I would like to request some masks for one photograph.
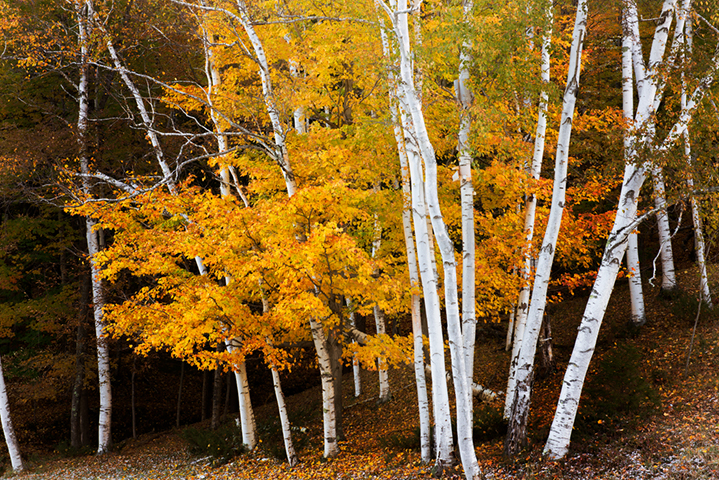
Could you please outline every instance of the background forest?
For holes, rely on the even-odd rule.
[[[714,78],[719,59],[719,11],[712,1],[414,1],[68,0],[0,1],[3,51],[0,63],[0,413],[12,469],[21,471],[25,447],[103,454],[130,437],[208,419],[214,431],[228,415],[237,413],[238,443],[253,451],[267,435],[252,408],[273,403],[281,456],[293,467],[307,437],[284,397],[318,385],[322,392],[315,419],[321,426],[322,458],[341,457],[345,433],[343,375],[354,378],[354,396],[370,388],[379,406],[392,401],[400,370],[417,396],[411,415],[420,461],[440,473],[460,466],[465,478],[482,478],[484,466],[476,444],[478,418],[504,439],[502,454],[508,459],[528,450],[528,435],[540,436],[547,459],[563,459],[577,424],[607,421],[577,410],[588,373],[588,389],[622,389],[611,369],[626,371],[638,403],[616,409],[650,411],[654,393],[641,374],[616,365],[641,362],[633,346],[603,360],[604,370],[590,366],[604,318],[630,338],[658,325],[657,308],[643,304],[658,295],[693,318],[711,310],[717,219],[717,117]],[[556,394],[538,402],[551,427],[529,420],[533,391],[554,368]],[[617,289],[630,289],[625,311],[606,310],[617,280]],[[568,304],[575,321],[551,318]],[[554,359],[555,336],[566,344],[560,362]]]

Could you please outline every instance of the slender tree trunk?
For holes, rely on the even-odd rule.
[[[24,465],[22,460],[18,443],[14,431],[10,413],[10,407],[1,362],[0,365],[0,419],[5,440],[8,450],[12,467],[14,472],[18,473],[24,470]]]
[[[400,69],[405,102],[411,117],[413,130],[425,168],[424,186],[427,203],[431,216],[432,225],[442,258],[444,269],[445,300],[447,317],[447,325],[457,412],[457,428],[459,451],[466,477],[471,480],[480,476],[472,436],[471,397],[471,385],[467,384],[461,320],[459,312],[455,254],[452,242],[448,235],[439,204],[437,186],[437,166],[433,147],[428,136],[422,111],[414,85],[414,68],[412,62],[412,51],[409,38],[407,5],[405,0],[399,0],[392,6],[397,9],[395,13],[390,12],[399,46],[400,60]],[[415,185],[420,189],[421,183]],[[412,174],[413,182],[416,177]]]
[[[690,173],[687,178],[687,183],[690,193],[690,200],[692,211],[692,218],[694,230],[694,236],[697,264],[700,271],[700,288],[702,301],[704,301],[709,308],[713,308],[712,298],[709,286],[705,254],[705,244],[701,216],[700,205],[693,193],[694,187],[694,182],[693,175]],[[692,165],[691,146],[689,131],[688,128],[684,133],[684,154],[690,172]],[[693,39],[691,18],[687,18],[683,37],[688,51],[691,52]],[[681,104],[682,109],[686,109],[687,103],[687,87],[683,72],[682,74],[682,81]]]
[[[516,371],[525,331],[529,306],[531,286],[531,270],[533,259],[532,247],[537,201],[536,196],[532,193],[526,198],[524,229],[526,237],[526,251],[521,271],[522,285],[516,307],[514,343],[512,349],[512,357],[505,400],[504,419],[510,419],[512,404],[515,394],[517,377]],[[538,116],[532,162],[530,169],[530,175],[535,181],[539,181],[545,146],[545,140],[547,120],[548,96],[547,90],[543,87],[539,101]],[[541,68],[541,75],[543,84],[548,85],[550,81],[550,56],[553,16],[553,0],[548,0],[545,6],[546,30],[542,37]],[[510,330],[508,337],[512,334]],[[509,339],[507,343],[509,348]]]
[[[353,353],[352,364],[353,369],[354,391],[354,396],[358,398],[361,394],[361,386],[360,367],[359,362]],[[349,315],[350,325],[352,329],[356,327],[354,308],[353,310],[351,299],[347,297],[346,302],[347,306],[350,311]],[[354,339],[351,343],[356,343]]]
[[[212,396],[211,430],[215,430],[219,426],[220,420],[220,415],[221,401],[220,403],[222,388],[222,373],[219,365],[214,372],[214,376]]]
[[[539,341],[541,346],[540,350],[541,354],[540,359],[540,375],[549,375],[555,370],[555,362],[553,352],[553,347],[550,316],[545,312]]]
[[[104,298],[99,267],[96,261],[96,257],[100,250],[100,246],[95,229],[97,222],[92,218],[86,217],[86,235],[91,273],[91,287],[94,319],[97,342],[98,370],[98,377],[100,397],[100,408],[98,434],[98,454],[103,454],[109,451],[111,443],[111,423],[112,401],[108,341],[105,331],[106,326],[103,317]],[[76,3],[76,13],[78,21],[78,39],[81,51],[80,72],[80,80],[78,84],[78,108],[77,137],[80,150],[80,159],[81,173],[85,175],[90,174],[87,141],[89,108],[88,101],[88,80],[89,62],[88,39],[88,26],[93,14],[92,4],[88,1],[84,4]],[[91,195],[92,186],[88,177],[83,177],[83,190],[86,195]]]
[[[654,190],[654,198],[655,206],[658,210],[657,217],[657,225],[660,244],[660,253],[662,269],[662,290],[666,292],[671,292],[677,288],[673,254],[671,232],[668,218],[666,197],[662,169],[657,166],[653,166],[651,170],[652,179]]]
[[[391,397],[388,372],[386,361],[382,358],[377,358],[379,388],[379,396],[378,401],[381,403],[385,403],[390,401]],[[377,304],[374,307],[375,326],[376,325],[377,334],[386,334],[386,325],[385,314]]]
[[[636,232],[632,232],[628,239],[627,262],[627,269],[630,275],[629,281],[631,308],[631,325],[640,326],[646,324],[646,318],[643,297],[641,274],[638,249],[638,236]],[[623,114],[628,128],[634,117],[634,85],[633,78],[631,30],[624,12],[623,17],[622,69]],[[631,148],[631,137],[627,129],[624,136],[625,162],[630,161],[627,157]]]
[[[271,371],[273,380],[273,385],[278,406],[281,425],[286,454],[290,467],[296,466],[298,462],[298,458],[293,445],[291,431],[291,426],[289,421],[285,402],[285,398],[281,387],[279,374],[276,368],[271,367]]]
[[[329,350],[327,347],[327,339],[321,322],[310,316],[310,325],[315,346],[317,352],[321,378],[323,406],[323,431],[324,451],[323,455],[326,459],[335,457],[339,454],[337,425],[336,420],[335,388]]]
[[[568,157],[572,125],[580,77],[582,52],[586,29],[588,7],[586,0],[580,0],[578,4],[574,28],[567,82],[564,94],[563,105],[555,162],[555,176],[550,214],[538,261],[529,312],[516,367],[516,380],[515,393],[511,401],[512,409],[510,416],[504,452],[508,456],[514,455],[526,445],[527,429],[534,365],[534,359],[546,303],[546,297],[565,201]]]
[[[176,409],[176,427],[179,428],[181,423],[181,414],[182,394],[185,372],[185,362],[181,362],[181,366],[180,379],[178,389],[178,393]],[[133,365],[133,438],[134,436],[134,372],[134,362]]]
[[[550,458],[557,459],[563,457],[567,451],[585,377],[596,343],[601,324],[623,255],[627,247],[628,237],[636,225],[636,215],[639,190],[651,167],[647,164],[638,164],[636,154],[638,145],[646,145],[651,139],[646,127],[650,124],[654,112],[657,89],[657,71],[661,66],[676,0],[665,0],[655,34],[649,60],[651,69],[643,79],[634,125],[629,158],[630,162],[626,166],[616,219],[608,240],[597,277],[580,326],[572,355],[565,375],[557,409],[544,451]],[[660,148],[655,151],[655,155],[662,155],[682,136],[695,109],[713,80],[713,69],[702,79]],[[629,0],[625,2],[627,21],[630,25],[637,22],[636,6]],[[677,23],[677,30],[682,31],[688,9],[683,7]],[[638,36],[633,35],[633,51],[640,51]],[[712,63],[714,69],[719,63],[719,54],[715,53]]]
[[[257,446],[257,438],[255,417],[251,402],[249,384],[247,376],[246,365],[244,360],[235,366],[236,369],[234,374],[238,392],[240,420],[243,438],[243,442],[251,451]],[[228,340],[227,347],[230,352],[234,351],[235,347]]]
[[[420,301],[420,296],[414,292],[411,297],[411,311],[414,354],[414,365],[418,402],[420,429],[420,446],[422,463],[429,463],[431,455],[430,446],[430,425],[429,404],[425,374],[423,336]],[[419,274],[414,239],[412,232],[411,192],[409,167],[401,131],[395,110],[393,114],[395,127],[395,134],[398,145],[402,174],[403,198],[403,209],[402,220],[407,254],[410,283],[413,289],[419,288]]]
[[[201,421],[207,420],[207,392],[209,372],[208,370],[203,370],[203,377],[201,399]]]
[[[429,259],[433,257],[431,249],[432,243],[426,218],[426,208],[420,179],[422,175],[421,162],[404,105],[403,96],[393,69],[389,67],[388,76],[390,83],[390,108],[401,167],[403,194],[403,227],[411,286],[417,289],[420,285],[420,272],[422,289],[425,293],[425,311],[431,314],[438,314],[436,287],[436,270]],[[425,374],[423,333],[423,322],[428,333],[430,348],[430,373],[437,382],[433,392],[433,406],[436,425],[435,430],[437,462],[441,468],[451,463],[452,437],[446,378],[442,373],[444,369],[443,343],[440,319],[433,318],[431,323],[421,312],[420,295],[413,293],[411,307],[414,347],[414,363],[420,424],[420,445],[422,462],[428,463],[431,457],[429,404]],[[384,26],[380,18],[380,31],[382,38],[384,54],[388,60],[391,56],[391,50]],[[415,225],[417,249],[412,231],[413,220]],[[413,183],[421,187],[411,188]]]
[[[472,180],[472,154],[469,139],[471,128],[471,117],[470,108],[473,101],[473,96],[468,86],[471,42],[465,39],[460,52],[458,79],[455,83],[455,95],[461,109],[458,138],[460,190],[462,221],[462,335],[466,382],[470,391],[473,384],[476,326],[475,297],[475,253],[474,192]],[[463,0],[463,11],[466,23],[471,13],[473,6],[472,0]],[[473,417],[473,396],[470,392],[468,396],[468,416],[471,425]]]
[[[388,372],[386,362],[381,356],[377,360],[379,388],[379,395],[378,402],[383,403],[390,401],[391,397]],[[385,314],[377,304],[373,309],[377,334],[386,334],[386,321]],[[375,238],[373,242],[371,255],[374,260],[381,246],[381,227],[375,217]],[[375,185],[374,191],[379,194],[379,185]]]

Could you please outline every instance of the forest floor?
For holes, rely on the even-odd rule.
[[[501,419],[502,395],[496,403],[475,405],[475,435],[479,462],[486,479],[719,479],[719,312],[701,310],[688,369],[686,363],[697,312],[696,269],[679,273],[682,292],[669,299],[659,297],[657,289],[645,284],[648,324],[635,331],[627,327],[629,308],[626,281],[619,282],[606,316],[585,388],[569,455],[562,461],[545,461],[540,455],[555,408],[562,379],[586,298],[579,295],[549,306],[557,369],[537,378],[531,411],[529,446],[512,461],[502,458],[503,426]],[[30,454],[27,472],[13,477],[20,479],[205,479],[430,479],[434,474],[432,467],[421,465],[417,444],[416,392],[410,367],[391,371],[393,399],[388,403],[377,405],[376,373],[363,371],[363,394],[354,399],[351,375],[345,375],[345,440],[340,443],[341,454],[336,460],[322,460],[321,396],[317,387],[288,398],[301,460],[300,465],[292,469],[281,459],[282,451],[277,441],[276,407],[271,404],[258,408],[256,412],[262,443],[256,451],[232,458],[226,463],[217,466],[208,455],[192,455],[180,429],[120,442],[109,455],[62,456],[59,452]],[[477,382],[502,393],[510,355],[504,351],[505,324],[485,323],[478,328]],[[461,478],[460,468],[444,473],[445,478]]]

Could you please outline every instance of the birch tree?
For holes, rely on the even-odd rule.
[[[632,128],[630,158],[634,160],[626,165],[616,218],[608,240],[594,286],[580,325],[576,341],[564,379],[557,408],[544,451],[551,458],[561,458],[567,453],[584,379],[595,347],[599,330],[627,243],[628,236],[637,224],[637,204],[639,191],[646,177],[651,171],[651,166],[637,158],[641,147],[646,148],[651,140],[651,129],[646,129],[654,114],[659,81],[658,70],[662,65],[674,12],[677,7],[677,0],[664,0],[649,56],[648,68],[645,76],[637,75],[637,84],[640,91],[639,100]],[[715,52],[710,72],[701,78],[665,139],[653,150],[660,155],[681,138],[695,110],[712,82],[719,57]],[[638,15],[635,4],[630,0],[625,3],[626,19],[633,33],[637,32]],[[680,8],[675,32],[683,32],[691,1],[684,0]],[[640,59],[641,48],[638,35],[632,34],[635,73]]]
[[[450,350],[457,408],[457,421],[458,441],[462,463],[467,478],[478,478],[480,474],[472,439],[471,398],[471,386],[467,382],[466,364],[458,302],[455,252],[444,222],[438,200],[436,171],[437,165],[433,147],[429,139],[421,106],[415,87],[412,49],[408,23],[409,10],[405,1],[399,0],[388,5],[380,3],[391,21],[399,51],[400,75],[403,105],[407,111],[424,169],[425,177],[423,181],[417,164],[411,173],[413,190],[423,188],[425,195],[434,233],[439,246],[444,268],[445,299]],[[432,353],[433,386],[438,384],[440,372],[435,373],[435,354]],[[438,310],[438,302],[433,306],[434,314],[433,320],[440,318]],[[427,285],[431,290],[434,286],[434,278],[430,275]],[[425,298],[433,294],[425,290]],[[415,229],[417,232],[419,222],[415,220]],[[410,158],[410,170],[414,166]],[[425,275],[423,270],[423,287]]]
[[[689,172],[687,178],[687,185],[689,189],[689,193],[694,231],[694,238],[696,254],[696,261],[699,268],[701,298],[710,308],[713,306],[711,292],[709,286],[706,262],[704,235],[700,207],[700,204],[693,193],[695,187],[694,178],[691,173],[692,163],[691,141],[688,127],[684,132],[683,138],[684,144],[684,154],[685,160],[689,168]],[[691,16],[686,21],[685,31],[680,34],[681,42],[685,47],[687,53],[682,52],[682,63],[686,63],[686,56],[691,54],[692,46],[692,27]],[[681,78],[681,91],[680,104],[683,111],[687,106],[687,84],[684,71],[682,71]]]
[[[98,454],[107,453],[111,446],[111,429],[112,397],[108,338],[103,312],[105,302],[102,282],[100,278],[100,269],[97,263],[97,256],[100,251],[100,244],[96,227],[97,221],[90,216],[86,216],[86,236],[91,273],[91,286],[93,309],[93,315],[97,340],[98,376],[100,399],[100,411],[98,425]],[[88,117],[89,113],[88,96],[88,74],[90,62],[89,53],[89,35],[94,13],[91,3],[79,1],[74,5],[78,26],[78,41],[80,48],[80,78],[78,84],[78,106],[77,139],[79,147],[80,170],[83,175],[83,193],[88,196],[92,196],[92,182],[88,176],[90,169],[87,144]]]
[[[506,420],[510,417],[516,385],[516,368],[525,330],[531,290],[530,278],[533,256],[531,247],[533,238],[536,213],[537,199],[534,193],[528,195],[525,204],[524,230],[526,237],[526,250],[520,274],[523,281],[514,315],[514,338],[507,390],[505,399],[504,416]],[[553,18],[553,0],[546,2],[545,16],[546,26],[542,36],[541,61],[541,79],[544,86],[540,94],[539,107],[533,155],[529,174],[535,181],[539,180],[544,152],[547,121],[548,95],[547,88],[550,81],[550,54]],[[510,327],[509,338],[511,334],[512,327]]]
[[[443,469],[450,464],[453,445],[444,358],[443,337],[439,317],[439,302],[436,271],[432,262],[434,256],[432,248],[433,240],[426,213],[427,209],[422,181],[423,171],[412,123],[409,116],[405,89],[401,86],[401,79],[395,75],[398,65],[391,61],[398,54],[392,48],[382,20],[380,18],[380,32],[382,39],[384,54],[390,65],[388,71],[390,106],[395,138],[398,148],[402,179],[405,206],[403,210],[403,228],[409,267],[410,281],[414,287],[421,281],[427,315],[428,333],[430,348],[430,372],[432,379],[433,412],[435,420],[435,442],[436,464]],[[430,424],[423,355],[422,331],[418,295],[412,295],[412,302],[415,377],[418,391],[418,404],[420,415],[420,443],[423,461],[428,462],[430,453],[429,432]],[[414,237],[412,233],[412,222],[414,222]],[[415,237],[417,246],[415,260]]]
[[[0,419],[2,426],[3,433],[8,450],[13,470],[16,473],[22,472],[25,468],[20,452],[19,444],[15,435],[10,414],[10,406],[8,397],[1,362],[0,364]]]
[[[511,401],[512,405],[504,451],[506,455],[515,455],[525,444],[532,383],[534,358],[546,302],[546,295],[565,202],[567,170],[572,125],[579,83],[582,53],[586,30],[588,8],[586,0],[579,0],[574,27],[568,74],[563,100],[563,107],[555,157],[555,173],[551,208],[546,230],[538,258],[530,306],[516,366],[515,394]]]
[[[636,326],[641,326],[646,322],[638,248],[638,233],[634,230],[628,237],[627,268],[629,275],[630,300],[631,304],[631,323]],[[626,10],[624,10],[622,25],[623,30],[622,43],[622,83],[623,115],[629,129],[634,116],[634,83],[632,55],[632,45],[631,33],[626,16]],[[632,138],[628,130],[625,130],[624,141],[625,158],[630,152],[632,147],[631,142]],[[625,162],[631,161],[627,156]]]

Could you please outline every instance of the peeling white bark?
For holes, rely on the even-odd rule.
[[[646,323],[646,317],[643,296],[641,274],[638,249],[638,236],[636,231],[631,233],[628,240],[627,261],[627,268],[629,275],[629,281],[631,312],[631,323],[636,326],[640,326]],[[634,90],[632,56],[632,33],[625,14],[623,17],[622,70],[623,115],[629,129],[634,117]],[[631,149],[631,137],[627,129],[624,136],[625,163],[630,160],[627,156]]]
[[[504,418],[509,419],[516,388],[516,369],[518,362],[525,330],[529,306],[531,286],[530,280],[532,261],[532,245],[536,213],[537,197],[532,194],[527,197],[525,207],[525,216],[524,227],[526,247],[526,251],[521,271],[523,285],[521,289],[514,314],[515,331],[505,403]],[[547,89],[543,89],[540,96],[538,116],[532,162],[530,169],[530,175],[535,181],[539,180],[544,152],[547,120],[548,96]],[[547,29],[542,36],[541,69],[541,76],[543,84],[548,85],[550,81],[550,56],[553,16],[553,0],[549,0],[546,5]]]
[[[650,139],[647,127],[653,115],[657,91],[657,71],[662,62],[672,17],[677,1],[665,0],[655,33],[649,60],[649,74],[644,78],[632,132],[631,150],[629,156],[631,160],[626,166],[616,219],[608,240],[598,274],[579,329],[575,346],[564,379],[556,412],[544,451],[552,459],[561,458],[567,453],[572,430],[585,377],[596,343],[601,324],[624,252],[627,247],[627,238],[634,228],[639,190],[650,169],[650,165],[638,163],[636,158],[637,144],[647,144]],[[679,119],[674,125],[657,153],[662,154],[682,136],[695,109],[713,80],[713,73],[719,62],[719,56],[715,53],[712,63],[712,70],[701,81],[681,112]],[[628,20],[635,23],[637,18],[636,7],[631,0],[626,0],[625,5]],[[639,49],[638,37],[633,36],[634,49]],[[679,20],[677,28],[683,28],[683,21]]]
[[[463,352],[467,385],[471,386],[473,381],[476,327],[475,296],[475,242],[474,219],[474,192],[472,180],[472,155],[469,139],[471,128],[471,114],[469,110],[473,101],[473,96],[468,85],[471,41],[465,40],[460,51],[459,70],[458,79],[455,83],[455,95],[461,109],[460,118],[460,126],[458,136],[459,170],[462,222],[462,322]],[[472,0],[463,0],[463,9],[466,22],[472,11],[473,5]],[[469,394],[468,418],[473,419],[473,396]]]
[[[535,354],[546,303],[546,295],[563,212],[565,204],[568,157],[573,118],[579,85],[583,44],[585,39],[588,8],[586,0],[580,0],[577,9],[573,34],[569,65],[555,159],[555,173],[551,208],[546,230],[539,255],[528,316],[516,367],[516,380],[515,393],[512,399],[508,400],[512,405],[505,445],[505,455],[515,455],[526,443],[527,420],[529,411]]]
[[[436,287],[436,270],[433,265],[432,239],[427,221],[423,187],[421,187],[422,167],[404,100],[404,91],[400,87],[393,68],[388,68],[390,111],[394,127],[395,140],[398,147],[402,178],[403,196],[403,229],[407,253],[410,282],[414,289],[421,284],[425,297],[430,347],[430,373],[434,387],[432,391],[435,422],[435,441],[438,465],[443,466],[451,463],[452,437],[446,378],[438,372],[444,372],[443,340]],[[414,362],[420,424],[420,447],[423,464],[430,462],[430,425],[429,404],[425,374],[424,352],[419,295],[413,293],[411,309],[413,334]],[[380,20],[380,30],[385,58],[392,58],[391,50],[382,20]],[[417,249],[411,227],[414,220]]]
[[[471,394],[471,385],[467,385],[467,379],[458,301],[455,252],[443,219],[438,199],[437,184],[437,165],[433,147],[429,139],[422,110],[414,85],[414,71],[407,18],[408,14],[406,0],[400,0],[391,4],[395,10],[388,13],[392,21],[399,48],[401,85],[403,105],[408,111],[420,155],[425,168],[425,178],[423,183],[427,204],[431,217],[432,225],[442,258],[444,270],[445,301],[448,333],[457,412],[457,433],[461,460],[467,478],[472,479],[480,477],[472,436],[472,420],[470,416]],[[422,179],[412,172],[412,186],[421,188]],[[434,359],[433,354],[433,385],[435,389]],[[415,231],[419,227],[415,221]],[[412,158],[409,164],[412,170]]]
[[[109,452],[111,445],[111,429],[112,397],[108,340],[106,332],[106,325],[103,315],[103,309],[105,302],[99,267],[96,259],[100,249],[100,245],[95,228],[97,221],[90,217],[86,217],[86,237],[91,273],[91,285],[93,305],[93,315],[97,342],[98,376],[100,399],[98,427],[98,454],[103,454]],[[84,3],[76,3],[76,10],[78,25],[78,39],[81,51],[80,78],[78,86],[78,112],[77,132],[80,151],[80,163],[81,173],[85,175],[90,173],[89,160],[87,152],[88,108],[88,73],[89,63],[88,40],[90,32],[90,25],[93,19],[94,13],[92,2],[88,0]],[[83,192],[87,195],[91,195],[92,186],[89,177],[83,176]]]

